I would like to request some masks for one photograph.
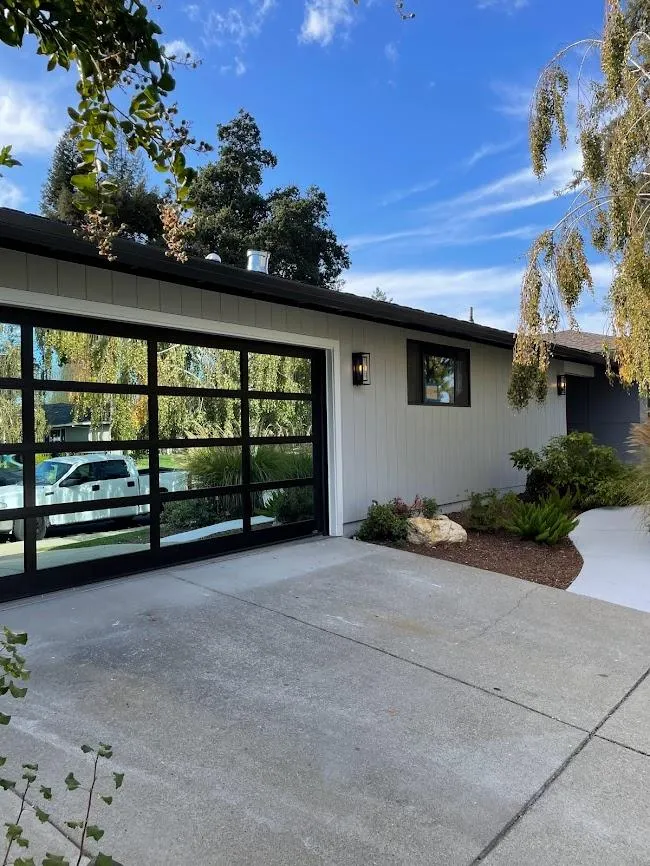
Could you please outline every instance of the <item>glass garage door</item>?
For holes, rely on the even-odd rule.
[[[0,308],[0,598],[7,599],[149,568],[326,531],[325,382],[324,353],[299,347],[209,337],[187,332],[125,326],[121,323],[48,315]]]

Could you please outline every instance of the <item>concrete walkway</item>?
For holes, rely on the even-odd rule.
[[[629,507],[625,508],[601,508],[586,512],[580,518],[580,523],[570,536],[583,558],[585,565],[568,591],[643,611],[650,612],[650,535],[641,509]]]
[[[0,607],[0,622],[28,630],[29,693],[2,734],[3,750],[19,761],[38,761],[43,784],[59,785],[70,769],[83,782],[90,769],[78,746],[88,742],[111,742],[116,754],[108,769],[125,772],[124,785],[110,807],[100,807],[94,821],[107,830],[100,847],[125,865],[198,863],[202,866],[350,866],[478,866],[629,866],[648,863],[650,847],[650,617],[639,612],[454,564],[343,539],[326,538],[158,572]],[[57,822],[75,815],[80,805],[75,792],[53,800],[52,816]]]

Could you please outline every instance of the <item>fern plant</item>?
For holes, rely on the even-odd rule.
[[[569,510],[570,506],[569,499],[556,495],[540,503],[527,503],[521,502],[514,508],[511,519],[505,528],[524,539],[531,539],[539,543],[554,545],[567,536],[578,524],[578,519],[573,517]]]

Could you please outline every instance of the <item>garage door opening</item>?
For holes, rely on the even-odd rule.
[[[0,308],[0,596],[6,599],[327,531],[327,501],[325,355],[322,350],[96,320]]]

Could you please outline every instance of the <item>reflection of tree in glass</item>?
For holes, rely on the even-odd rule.
[[[454,359],[431,355],[426,355],[424,361],[424,373],[425,399],[445,403],[452,402],[454,398]]]
[[[0,426],[0,442],[8,444],[20,442],[22,428],[20,391],[0,389],[0,418],[3,422]],[[18,378],[20,374],[20,330],[18,326],[0,323],[0,378]]]

